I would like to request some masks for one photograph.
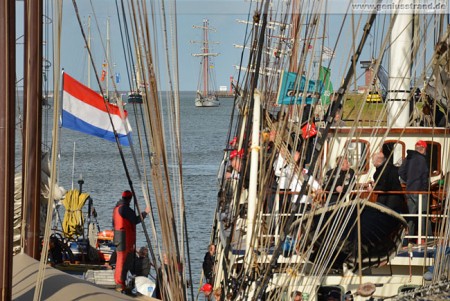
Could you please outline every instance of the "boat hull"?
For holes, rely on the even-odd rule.
[[[215,96],[212,96],[208,97],[197,97],[195,100],[195,106],[198,107],[216,107],[220,106],[220,102],[218,98]]]
[[[330,267],[333,269],[341,271],[344,265],[349,269],[356,271],[360,267],[363,269],[382,266],[391,260],[402,246],[402,242],[407,228],[407,223],[403,217],[397,213],[382,205],[360,200],[360,213],[355,205],[356,200],[351,202],[346,202],[341,204],[319,209],[306,215],[301,224],[302,229],[304,229],[303,233],[308,233],[302,238],[306,239],[306,246],[311,245],[313,249],[309,260],[314,263],[320,256],[322,252],[331,252],[334,260]],[[342,234],[341,239],[335,241],[330,235],[331,231],[328,231],[336,226],[336,224],[341,224],[343,215],[348,219],[348,223],[343,224]],[[358,253],[358,237],[361,237],[361,262],[359,262]],[[334,250],[330,250],[330,247],[326,245],[326,241],[332,241],[336,244]],[[324,234],[317,236],[317,230]],[[358,216],[361,218],[358,226]]]

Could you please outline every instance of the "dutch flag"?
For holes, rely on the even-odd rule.
[[[104,101],[103,97],[96,92],[90,89],[74,79],[67,74],[63,72],[63,98],[62,121],[62,127],[74,130],[99,137],[110,141],[115,142],[114,129],[118,135],[121,145],[129,146],[131,138],[131,127],[128,121],[127,113],[124,109],[124,115],[122,119],[119,107]],[[111,117],[108,116],[108,111]]]

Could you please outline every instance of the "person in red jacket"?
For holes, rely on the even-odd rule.
[[[141,223],[141,217],[144,219],[149,212],[148,206],[143,213],[142,211],[141,216],[135,214],[134,210],[129,207],[133,196],[131,191],[127,190],[122,193],[122,198],[117,203],[114,209],[113,214],[114,242],[116,246],[117,259],[116,260],[116,267],[114,277],[119,289],[125,291],[126,288],[125,281],[127,273],[133,266],[136,255],[135,247],[136,243],[136,224]]]

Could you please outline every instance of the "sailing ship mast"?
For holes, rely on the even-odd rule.
[[[209,84],[208,72],[209,64],[209,57],[211,56],[215,57],[219,55],[218,53],[209,52],[209,45],[213,43],[218,43],[209,41],[208,37],[209,31],[216,32],[216,29],[209,26],[209,20],[204,18],[202,26],[194,25],[193,24],[193,28],[199,29],[203,29],[203,41],[191,41],[194,43],[199,43],[203,44],[202,53],[191,54],[195,57],[202,57],[203,79],[203,88],[202,95],[207,96],[209,92],[208,90]]]
[[[404,127],[408,125],[410,113],[409,107],[406,102],[410,98],[411,80],[411,73],[412,55],[406,55],[411,53],[413,22],[413,11],[403,11],[396,16],[390,38],[391,42],[390,53],[389,83],[388,90],[388,111],[388,126],[399,127]]]
[[[300,32],[300,13],[299,15],[300,9],[300,5],[299,0],[294,0],[292,3],[292,24],[293,28],[292,29],[293,47],[290,59],[289,67],[291,72],[296,72],[298,68],[298,52]]]
[[[16,24],[15,20],[16,12],[16,0],[6,0],[0,8],[0,14],[2,22],[0,29],[0,38],[2,47],[0,47],[0,64],[1,68],[0,87],[0,91],[3,101],[1,102],[0,117],[2,124],[0,128],[0,140],[2,147],[2,151],[0,151],[1,172],[0,181],[0,195],[1,199],[0,212],[0,217],[2,221],[0,224],[0,242],[2,246],[0,249],[0,274],[1,300],[11,300],[12,296],[12,289],[13,227],[13,212],[14,206],[12,201],[14,197],[15,133],[15,127],[10,125],[15,124],[15,90],[16,68],[16,47],[15,43],[16,35]]]
[[[25,5],[25,43],[24,47],[25,51],[24,80],[24,110],[25,114],[24,127],[23,152],[23,167],[22,172],[23,178],[22,213],[24,224],[22,224],[22,231],[24,239],[24,249],[25,253],[36,259],[40,258],[39,248],[40,242],[40,232],[39,219],[41,200],[41,169],[42,107],[42,55],[43,33],[42,17],[43,15],[43,0],[31,1]]]
[[[196,106],[200,107],[203,106],[207,107],[210,106],[218,106],[219,103],[215,94],[215,91],[211,91],[210,73],[210,61],[209,57],[215,57],[220,54],[215,52],[210,52],[210,44],[218,44],[218,42],[209,41],[209,31],[216,32],[216,29],[209,26],[209,20],[204,18],[202,26],[194,25],[193,26],[194,29],[202,29],[203,33],[203,41],[191,41],[191,43],[198,43],[202,44],[202,52],[192,54],[192,56],[197,57],[201,57],[202,71],[202,76],[200,80],[202,81],[201,87],[201,91],[197,91]]]

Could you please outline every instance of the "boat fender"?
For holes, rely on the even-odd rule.
[[[433,273],[430,271],[426,271],[428,272],[424,273],[423,277],[425,281],[431,281],[433,278]]]
[[[372,296],[376,289],[375,284],[369,282],[367,283],[362,284],[358,287],[357,294],[363,297],[367,297]]]
[[[98,239],[103,240],[113,240],[114,236],[114,231],[112,230],[104,230],[98,233]]]

